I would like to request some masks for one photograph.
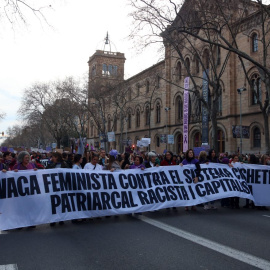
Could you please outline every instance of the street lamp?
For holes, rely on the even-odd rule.
[[[241,100],[242,92],[248,90],[244,87],[240,88],[238,88],[237,91],[240,96],[240,155],[242,155],[242,136],[243,138],[242,131],[242,102]]]
[[[165,107],[166,117],[166,149],[167,151],[168,137],[168,125],[167,127],[168,123],[168,113],[171,108],[169,107]]]

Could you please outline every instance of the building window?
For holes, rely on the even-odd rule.
[[[117,116],[114,116],[114,125],[113,123],[114,127],[114,131],[117,131]]]
[[[177,83],[178,82],[181,81],[181,64],[179,61],[176,66],[176,71],[175,69],[176,73],[175,71],[176,78]]]
[[[177,97],[176,102],[176,119],[178,122],[182,119],[183,115],[183,104],[182,99],[179,95],[179,97]]]
[[[137,109],[136,114],[136,127],[140,127],[140,111],[141,110]]]
[[[182,151],[183,153],[183,135],[181,134],[180,133],[177,137],[177,154],[181,153]]]
[[[160,123],[161,119],[161,114],[160,116],[161,110],[160,103],[158,102],[156,106],[156,123]]]
[[[203,63],[205,71],[207,69],[209,69],[210,63],[209,55],[209,51],[206,49],[203,54]]]
[[[261,133],[259,128],[257,126],[255,129],[254,127],[253,134],[253,147],[256,148],[260,148],[261,146]]]
[[[113,66],[112,65],[108,65],[108,75],[111,76],[113,75]]]
[[[128,125],[129,130],[131,127],[131,113],[129,110],[128,115],[128,119],[127,117]]]
[[[150,109],[148,105],[146,106],[145,115],[145,121],[146,125],[149,125],[150,123]]]
[[[258,52],[258,36],[255,32],[252,36],[252,52]]]
[[[199,132],[195,133],[194,138],[194,147],[200,147],[201,145],[201,134],[202,133]]]
[[[190,68],[190,59],[188,58],[186,58],[185,63],[186,72],[187,76],[189,76]]]
[[[102,75],[107,75],[108,73],[107,65],[105,64],[103,64],[102,69]]]
[[[156,88],[159,89],[160,87],[160,77],[158,74],[156,77]]]
[[[148,93],[150,90],[150,83],[147,79],[146,84],[146,92]]]
[[[258,75],[254,75],[251,81],[252,83],[252,89],[251,93],[252,97],[252,105],[255,105],[262,101],[261,97],[262,95],[261,86],[261,79]]]
[[[218,130],[217,136],[218,144],[218,152],[220,153],[224,153],[225,151],[225,138],[224,134],[222,130]]]

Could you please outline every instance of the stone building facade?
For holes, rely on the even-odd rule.
[[[131,142],[136,145],[137,141],[144,137],[151,138],[149,149],[162,154],[166,148],[177,154],[183,150],[183,97],[184,79],[187,75],[185,69],[187,63],[192,74],[197,74],[196,78],[197,84],[202,84],[202,74],[203,70],[196,58],[188,49],[183,48],[182,52],[184,56],[185,66],[175,51],[170,45],[166,45],[164,60],[124,81],[124,66],[125,58],[124,54],[117,52],[96,51],[89,59],[89,84],[90,102],[98,104],[91,92],[96,92],[98,88],[91,87],[99,81],[107,95],[107,101],[101,104],[95,113],[99,115],[103,125],[98,125],[94,119],[90,120],[88,139],[90,145],[100,146],[99,133],[115,132],[116,142],[107,143],[107,150],[114,148],[123,151],[123,143]],[[231,53],[221,78],[222,91],[218,101],[217,123],[218,129],[218,152],[225,152],[234,153],[239,151],[240,140],[238,136],[240,123],[240,113],[242,117],[242,128],[244,132],[242,138],[242,153],[265,153],[264,127],[263,116],[258,103],[254,94],[254,89],[247,84],[246,78],[237,55]],[[256,7],[253,7],[251,14],[247,14],[246,18],[242,19],[237,37],[242,50],[255,59],[260,59],[263,48],[257,40],[262,36],[258,24]],[[195,95],[191,92],[189,96],[190,100],[189,117],[189,148],[201,147],[202,127],[202,119],[201,114],[202,106]],[[258,69],[249,62],[244,60],[248,74],[259,94],[259,98],[263,100],[266,98]],[[207,58],[209,54],[209,48],[199,40],[194,40],[195,47],[200,50],[205,66],[207,66]],[[224,50],[217,50],[217,58],[220,63],[216,70],[222,69],[222,64],[228,53]],[[174,144],[163,143],[161,137],[165,134],[174,135]],[[240,95],[236,90],[244,86],[248,89]],[[209,121],[209,145],[212,145],[211,138],[211,121]],[[243,104],[240,112],[240,97]],[[211,100],[211,88],[208,96]]]

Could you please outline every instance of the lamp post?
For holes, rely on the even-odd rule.
[[[165,107],[166,117],[166,149],[167,151],[168,137],[168,111],[172,108],[168,107]]]
[[[241,100],[242,92],[247,90],[246,89],[245,87],[241,87],[243,88],[238,88],[237,91],[240,96],[240,155],[242,155],[242,137],[243,139],[242,130],[242,102]]]

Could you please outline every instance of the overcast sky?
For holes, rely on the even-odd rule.
[[[17,118],[17,111],[20,105],[24,89],[36,82],[44,82],[59,79],[63,79],[67,76],[79,77],[84,75],[88,70],[87,62],[90,56],[98,49],[103,49],[105,36],[108,30],[111,41],[116,47],[112,46],[112,50],[124,53],[126,57],[125,72],[125,79],[134,75],[161,60],[161,56],[157,52],[156,48],[149,49],[138,55],[137,51],[134,47],[133,42],[127,39],[129,33],[132,26],[131,20],[128,16],[130,8],[127,4],[127,0],[47,0],[35,0],[35,3],[42,2],[46,5],[46,2],[52,4],[53,9],[48,10],[44,9],[44,13],[48,21],[52,27],[40,22],[31,13],[26,13],[28,21],[28,26],[18,25],[12,30],[11,25],[6,21],[1,21],[4,26],[0,32],[0,96],[1,104],[0,111],[6,113],[5,119],[0,122],[0,132],[5,131],[9,127],[18,123]]]

